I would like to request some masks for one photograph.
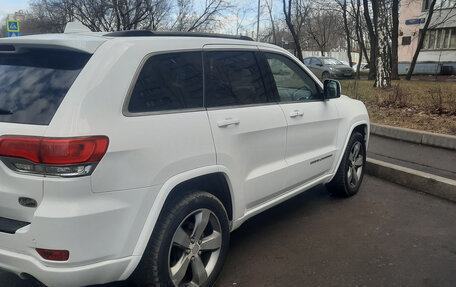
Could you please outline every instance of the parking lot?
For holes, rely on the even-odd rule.
[[[410,190],[366,175],[360,194],[347,200],[335,198],[329,195],[323,186],[317,187],[299,196],[261,214],[248,221],[232,234],[230,251],[225,266],[216,286],[429,286],[456,286],[456,207],[454,203]],[[0,286],[17,287],[27,287],[32,286],[29,282],[21,281],[11,274],[0,272]]]

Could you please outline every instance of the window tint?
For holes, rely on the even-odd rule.
[[[244,105],[263,103],[269,102],[264,86],[262,76],[254,52],[221,51],[205,52],[205,78],[206,88],[205,92],[206,98],[206,105],[210,107]]]
[[[307,101],[308,100],[318,100],[323,99],[319,89],[311,77],[293,61],[285,56],[269,53],[265,53],[268,62],[276,84],[281,102]]]
[[[203,107],[203,94],[202,63],[201,52],[183,52],[158,55],[150,57],[144,65],[140,73],[132,93],[128,107],[128,111],[132,113],[161,111],[182,109],[199,108]]]
[[[0,122],[6,122],[26,124],[47,125],[49,124],[63,99],[82,69],[90,58],[90,54],[54,49],[43,49],[35,48],[19,49],[16,53],[13,46],[10,46],[10,53],[0,53]]]

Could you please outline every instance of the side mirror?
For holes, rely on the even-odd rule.
[[[327,100],[331,99],[338,98],[341,96],[341,86],[339,82],[335,80],[325,80],[324,83],[324,99]]]

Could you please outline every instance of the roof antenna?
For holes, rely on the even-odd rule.
[[[66,25],[64,32],[65,34],[78,33],[84,33],[91,32],[91,30],[85,26],[80,22],[68,22]]]

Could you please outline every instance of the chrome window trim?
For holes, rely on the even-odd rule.
[[[206,107],[205,102],[206,95],[205,84],[204,52],[223,51],[229,52],[232,51],[245,51],[267,53],[276,54],[285,57],[294,63],[314,81],[315,85],[319,87],[318,83],[295,61],[287,55],[278,51],[255,49],[254,50],[252,45],[245,45],[245,47],[239,49],[226,47],[220,47],[209,49],[206,47],[195,49],[182,49],[152,52],[146,55],[141,61],[134,75],[123,104],[122,113],[127,118],[162,115],[208,111],[213,111],[217,110],[256,107],[275,105],[315,102],[323,102],[323,99],[302,101],[272,102],[259,103],[255,104],[212,107]],[[203,106],[200,108],[189,108],[146,112],[129,112],[128,107],[132,94],[140,74],[143,69],[145,64],[151,57],[165,54],[184,53],[187,52],[200,52],[202,56],[203,89]]]
[[[207,111],[211,111],[229,109],[248,108],[254,107],[258,107],[274,105],[278,105],[280,103],[274,102],[270,102],[266,103],[259,103],[255,104],[239,105],[222,106],[216,107],[210,107],[206,108]]]

